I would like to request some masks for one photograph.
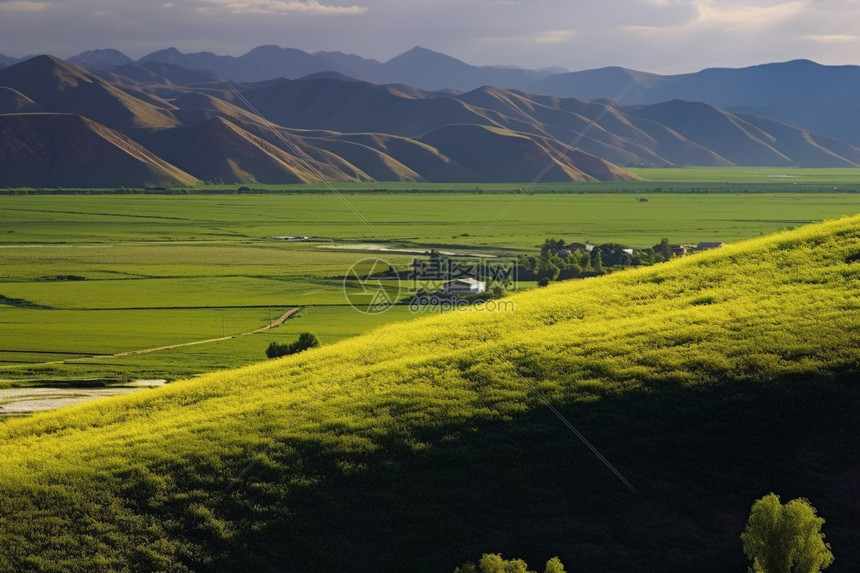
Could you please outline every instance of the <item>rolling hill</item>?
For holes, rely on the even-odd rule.
[[[856,94],[860,86],[860,66],[824,66],[808,60],[795,60],[790,62],[771,63],[737,69],[712,68],[693,73],[665,76],[615,67],[558,74],[541,79],[527,88],[535,93],[590,99],[614,98],[628,89],[622,101],[628,104],[653,104],[675,99],[707,102],[712,105],[741,113],[763,116],[860,145],[860,136],[854,127],[860,119],[860,104],[850,94]]]
[[[216,177],[225,181],[257,182],[262,183],[302,183],[318,181],[321,176],[328,180],[368,180],[372,179],[338,156],[313,149],[309,152],[303,149],[302,141],[288,134],[284,137],[292,140],[292,147],[287,151],[221,117],[215,117],[200,124],[159,133],[152,140],[153,146],[169,161],[193,174],[200,174],[209,178]],[[300,158],[295,157],[298,150]]]
[[[676,101],[646,106],[618,106],[607,110],[607,102],[588,102],[574,98],[556,98],[486,86],[463,94],[427,92],[390,85],[380,85],[333,77],[315,79],[283,80],[250,86],[242,94],[267,119],[279,125],[308,129],[324,129],[340,133],[377,132],[421,139],[431,132],[454,125],[482,126],[490,129],[471,131],[476,134],[499,133],[499,129],[551,141],[560,149],[573,140],[582,151],[618,165],[718,165],[831,166],[854,167],[860,165],[860,149],[834,139],[774,121],[730,113],[705,103]],[[499,161],[496,166],[502,173],[509,161]]]
[[[23,113],[42,112],[44,110],[30,98],[11,88],[4,87],[0,87],[0,114],[10,114]]]
[[[14,89],[30,98],[45,110],[57,113],[71,113],[84,116],[115,130],[124,131],[143,129],[160,129],[178,126],[178,122],[171,117],[168,110],[161,109],[149,102],[147,98],[141,99],[87,72],[79,66],[67,63],[51,56],[38,56],[0,71],[0,85]]]
[[[118,187],[133,182],[139,185],[194,186],[199,180],[167,163],[125,136],[84,117],[71,114],[45,114],[0,115],[0,181],[9,186],[58,187]]]
[[[725,573],[745,567],[739,539],[752,501],[773,490],[789,499],[807,496],[827,520],[824,530],[836,556],[833,573],[856,571],[860,565],[860,535],[856,504],[860,345],[860,216],[819,224],[648,267],[512,295],[508,307],[482,307],[391,325],[354,339],[239,370],[218,372],[150,391],[0,423],[0,568],[5,570],[76,571],[446,571],[487,551],[520,556],[530,562],[558,554],[570,571]],[[555,414],[570,422],[605,458],[599,459]]]

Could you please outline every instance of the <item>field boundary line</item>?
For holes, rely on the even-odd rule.
[[[239,337],[262,333],[282,325],[285,322],[305,307],[300,306],[292,308],[275,320],[256,330],[214,338],[136,350],[126,351],[118,353],[108,354],[88,355],[84,357],[64,360],[35,363],[29,363],[19,366],[0,366],[0,369],[11,369],[18,368],[22,366],[39,366],[72,363],[83,361],[93,358],[112,358],[132,356],[152,353],[167,350],[228,340]]]

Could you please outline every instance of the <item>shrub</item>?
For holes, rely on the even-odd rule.
[[[532,571],[528,570],[526,562],[521,559],[513,559],[509,560],[503,559],[500,554],[484,554],[477,565],[472,562],[468,562],[461,567],[455,568],[455,573],[535,573]],[[546,564],[544,573],[565,573],[563,565],[558,557],[553,557]]]
[[[300,334],[297,340],[289,344],[284,344],[273,341],[269,345],[266,350],[266,356],[271,359],[297,353],[320,345],[318,338],[312,333],[306,332]]]

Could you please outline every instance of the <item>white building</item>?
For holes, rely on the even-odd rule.
[[[444,294],[460,295],[479,294],[486,292],[486,283],[483,281],[479,281],[473,278],[460,278],[445,283],[442,290]]]

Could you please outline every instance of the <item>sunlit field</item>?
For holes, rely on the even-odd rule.
[[[145,195],[0,196],[0,314],[0,380],[21,381],[88,376],[133,379],[151,377],[172,379],[263,360],[267,342],[288,340],[302,332],[314,332],[325,345],[387,322],[414,318],[404,307],[374,316],[355,311],[345,293],[343,278],[353,264],[367,257],[379,258],[406,272],[413,257],[433,249],[471,255],[512,257],[516,252],[535,253],[546,238],[647,247],[665,237],[674,243],[733,242],[816,221],[860,212],[860,193],[588,193],[554,193],[478,192],[460,187],[463,193],[351,192],[339,197],[331,193],[149,196]],[[144,355],[118,357],[114,354],[227,337],[216,342],[181,347]],[[245,337],[296,306],[305,308],[281,327]],[[297,235],[308,240],[283,240]]]
[[[772,490],[810,497],[826,519],[828,540],[847,571],[857,566],[856,522],[844,500],[857,473],[851,466],[856,439],[857,370],[860,359],[860,218],[854,217],[747,241],[664,263],[512,295],[513,312],[486,312],[482,306],[408,323],[385,324],[365,334],[282,359],[169,384],[165,387],[0,423],[0,535],[15,542],[0,545],[0,568],[11,570],[118,570],[131,563],[144,570],[265,569],[273,563],[287,570],[328,571],[344,562],[360,564],[354,570],[373,571],[408,562],[415,571],[445,571],[497,546],[531,561],[557,554],[571,570],[641,571],[656,568],[721,572],[744,567],[738,539],[751,501]],[[545,406],[548,401],[614,465],[616,476]],[[679,543],[684,546],[683,560],[672,557]],[[618,545],[627,548],[623,554],[604,549]]]

